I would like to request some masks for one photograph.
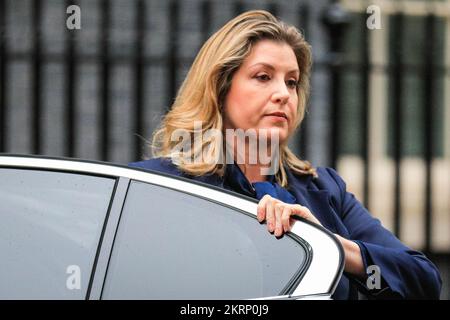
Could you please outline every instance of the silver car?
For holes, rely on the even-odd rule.
[[[246,299],[327,299],[331,297],[342,274],[344,263],[342,246],[329,231],[299,218],[290,232],[280,239],[276,239],[256,218],[257,200],[205,184],[163,174],[115,164],[69,159],[26,156],[0,155],[0,299]]]

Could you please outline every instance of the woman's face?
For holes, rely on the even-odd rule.
[[[297,91],[297,86],[299,79],[299,69],[296,57],[290,45],[269,40],[261,40],[254,45],[249,55],[235,73],[233,77],[230,89],[225,100],[224,129],[254,129],[258,132],[262,129],[266,129],[269,138],[271,134],[278,134],[280,143],[286,141],[293,130],[296,117],[298,100]]]

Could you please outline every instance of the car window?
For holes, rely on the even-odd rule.
[[[309,262],[310,256],[309,248],[299,238],[295,239],[289,236],[277,239],[267,231],[265,225],[260,225],[255,217],[214,202],[178,191],[137,181],[131,181],[119,224],[102,295],[102,299],[243,299],[277,295],[287,289],[294,279],[301,277]]]
[[[0,299],[85,299],[88,285],[102,229],[114,186],[116,180],[106,178],[77,174],[45,171],[0,168],[0,175]]]

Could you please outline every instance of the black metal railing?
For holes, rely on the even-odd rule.
[[[86,63],[94,63],[99,69],[97,106],[99,113],[97,124],[99,160],[110,161],[112,142],[111,86],[112,70],[117,63],[125,63],[132,66],[132,124],[133,144],[124,152],[129,154],[129,160],[140,159],[143,151],[141,136],[145,136],[145,109],[158,108],[167,111],[173,102],[179,85],[180,67],[192,63],[194,57],[180,56],[180,14],[180,1],[170,1],[169,20],[168,54],[160,57],[151,57],[145,54],[144,43],[153,35],[145,26],[150,2],[143,0],[130,1],[136,13],[133,30],[134,47],[132,55],[116,57],[111,49],[111,1],[99,0],[95,3],[99,7],[98,34],[99,52],[94,56],[85,56],[79,53],[79,41],[76,30],[65,30],[65,50],[60,54],[48,54],[44,52],[42,37],[43,6],[46,1],[32,1],[31,13],[32,35],[32,46],[28,52],[14,52],[10,49],[7,16],[14,8],[8,7],[11,2],[0,0],[0,152],[11,152],[14,148],[8,144],[10,133],[6,115],[13,109],[9,95],[12,86],[9,66],[16,61],[27,61],[30,65],[30,120],[28,124],[31,143],[29,153],[43,154],[43,131],[53,129],[42,124],[44,76],[43,70],[45,63],[56,62],[64,66],[63,114],[64,132],[64,154],[52,154],[73,157],[77,157],[76,142],[79,133],[75,121],[79,114],[78,85],[81,80],[79,74],[80,66]],[[330,88],[325,94],[330,102],[331,122],[331,131],[328,143],[330,165],[335,167],[342,152],[340,123],[343,116],[341,87],[342,77],[346,70],[357,70],[361,77],[361,90],[355,94],[360,97],[361,147],[359,156],[364,162],[363,203],[369,207],[369,181],[371,167],[369,149],[371,143],[369,101],[370,93],[370,76],[376,66],[370,64],[369,57],[369,32],[365,25],[360,28],[362,42],[359,63],[348,65],[343,58],[342,40],[345,34],[346,25],[351,17],[335,1],[323,8],[324,16],[313,16],[310,1],[300,1],[294,10],[298,16],[297,27],[303,31],[310,42],[310,26],[326,28],[330,36],[328,59],[315,62],[328,71]],[[424,95],[423,108],[423,156],[426,166],[426,177],[424,213],[424,250],[432,254],[433,250],[432,235],[433,206],[432,201],[433,192],[439,192],[432,189],[432,163],[436,156],[436,138],[433,130],[437,117],[437,82],[449,72],[444,65],[436,65],[435,59],[437,38],[436,16],[428,15],[424,24],[426,40],[422,67],[417,69],[421,72]],[[392,18],[390,28],[395,41],[390,64],[381,67],[389,77],[392,90],[393,130],[389,139],[393,141],[392,158],[395,164],[394,213],[394,233],[401,238],[401,226],[404,218],[401,203],[402,160],[404,156],[404,92],[405,70],[410,67],[404,61],[405,15],[397,12]],[[145,70],[154,65],[164,67],[167,80],[164,94],[165,106],[147,106],[144,97],[149,84],[145,76]],[[204,0],[199,7],[201,19],[199,23],[202,41],[206,40],[212,32],[213,2]],[[297,144],[303,152],[302,158],[308,158],[305,145],[316,142],[308,129],[309,122],[307,117],[302,126]],[[266,8],[275,14],[281,12],[279,3],[274,1]],[[235,1],[233,7],[234,15],[244,11],[243,2]],[[66,1],[66,6],[80,3],[76,1]]]
[[[114,55],[111,51],[111,2],[107,0],[96,0],[99,9],[98,30],[98,42],[100,49],[97,55],[83,55],[78,52],[80,44],[77,34],[78,30],[65,29],[65,51],[59,54],[48,54],[44,52],[42,32],[43,8],[47,1],[32,1],[31,16],[31,23],[33,32],[31,49],[26,52],[12,52],[8,46],[9,33],[6,22],[6,14],[15,8],[7,8],[7,2],[2,0],[0,4],[0,26],[1,30],[0,49],[0,152],[9,152],[12,146],[8,146],[9,135],[6,117],[11,107],[8,98],[8,87],[11,74],[8,73],[8,65],[17,62],[26,62],[31,64],[30,81],[30,109],[31,113],[29,126],[30,130],[30,153],[43,154],[43,130],[53,130],[42,126],[44,81],[43,69],[46,64],[57,62],[64,66],[64,92],[59,93],[63,96],[64,120],[64,152],[63,156],[73,157],[77,155],[76,142],[78,133],[76,119],[79,114],[77,89],[80,81],[80,68],[83,64],[94,63],[99,67],[97,107],[99,111],[97,131],[98,137],[99,160],[107,161],[111,159],[111,86],[112,69],[119,63],[133,65],[133,96],[133,133],[137,137],[144,136],[144,92],[147,85],[144,74],[146,68],[156,65],[164,65],[168,79],[165,93],[165,104],[163,108],[166,112],[173,102],[178,88],[180,67],[191,63],[194,57],[179,56],[180,31],[179,20],[180,20],[179,1],[170,1],[169,20],[168,55],[159,57],[149,57],[144,55],[144,39],[148,39],[148,33],[144,25],[148,10],[148,2],[144,0],[136,0],[131,3],[135,8],[136,16],[134,32],[134,54],[124,57]],[[202,13],[201,28],[203,41],[211,34],[212,2],[203,0],[201,7]],[[299,14],[299,27],[307,32],[309,20],[309,5],[301,2],[296,9]],[[131,160],[142,157],[142,140],[136,137],[132,146],[129,151]],[[244,4],[237,0],[232,7],[235,15],[244,11]],[[276,15],[278,10],[278,2],[272,2],[267,9]],[[79,5],[79,1],[66,0],[66,6]],[[306,137],[306,123],[300,132]],[[301,147],[304,147],[306,139],[301,139]],[[65,11],[60,13],[66,15]]]
[[[416,143],[423,143],[423,152],[421,157],[425,163],[426,170],[425,177],[425,202],[423,232],[425,241],[423,249],[427,252],[432,252],[432,225],[433,217],[432,194],[438,190],[432,190],[432,162],[437,156],[437,149],[435,133],[432,129],[436,126],[437,118],[437,84],[445,75],[448,71],[445,66],[436,64],[437,43],[436,28],[437,16],[430,14],[425,17],[424,32],[426,41],[423,46],[423,66],[405,65],[405,57],[408,53],[404,49],[405,31],[405,15],[400,12],[392,16],[390,27],[393,40],[392,57],[389,65],[381,66],[389,78],[391,89],[393,93],[391,103],[392,109],[392,131],[388,139],[392,140],[392,157],[394,164],[394,197],[393,232],[402,239],[401,228],[404,217],[404,210],[401,199],[402,189],[402,161],[405,157],[405,108],[404,91],[406,71],[411,69],[421,74],[421,84],[424,94],[421,120],[423,129],[422,136],[423,140]],[[325,20],[330,36],[330,45],[329,66],[331,77],[330,97],[332,117],[330,143],[330,162],[332,166],[336,167],[338,158],[342,155],[340,143],[342,130],[339,126],[342,120],[341,79],[347,70],[357,69],[361,76],[361,90],[355,94],[360,95],[361,123],[361,148],[360,157],[363,161],[363,201],[366,207],[370,207],[369,198],[369,181],[371,164],[369,154],[369,147],[371,142],[370,127],[369,97],[370,93],[370,74],[375,67],[369,63],[369,51],[368,30],[364,25],[360,27],[364,44],[361,51],[361,62],[357,65],[349,65],[343,62],[341,58],[343,52],[341,47],[343,30],[347,22],[347,17],[339,11],[343,8],[335,3],[325,10]]]

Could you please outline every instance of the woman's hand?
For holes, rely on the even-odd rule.
[[[296,215],[306,219],[319,225],[322,225],[315,217],[308,208],[297,204],[288,204],[281,201],[266,194],[258,203],[257,214],[257,218],[259,222],[267,221],[267,227],[269,232],[273,232],[275,236],[280,237],[286,232],[290,230],[295,222],[295,220],[291,218],[292,215]]]
[[[290,230],[295,222],[296,221],[290,217],[293,215],[297,215],[321,226],[321,224],[308,208],[297,204],[287,204],[279,200],[268,195],[265,195],[258,204],[257,211],[257,218],[259,222],[267,221],[267,227],[269,232],[273,232],[276,237],[280,237],[286,232]],[[364,266],[360,249],[358,245],[354,242],[335,234],[341,243],[345,253],[345,271],[361,278],[365,276]]]

